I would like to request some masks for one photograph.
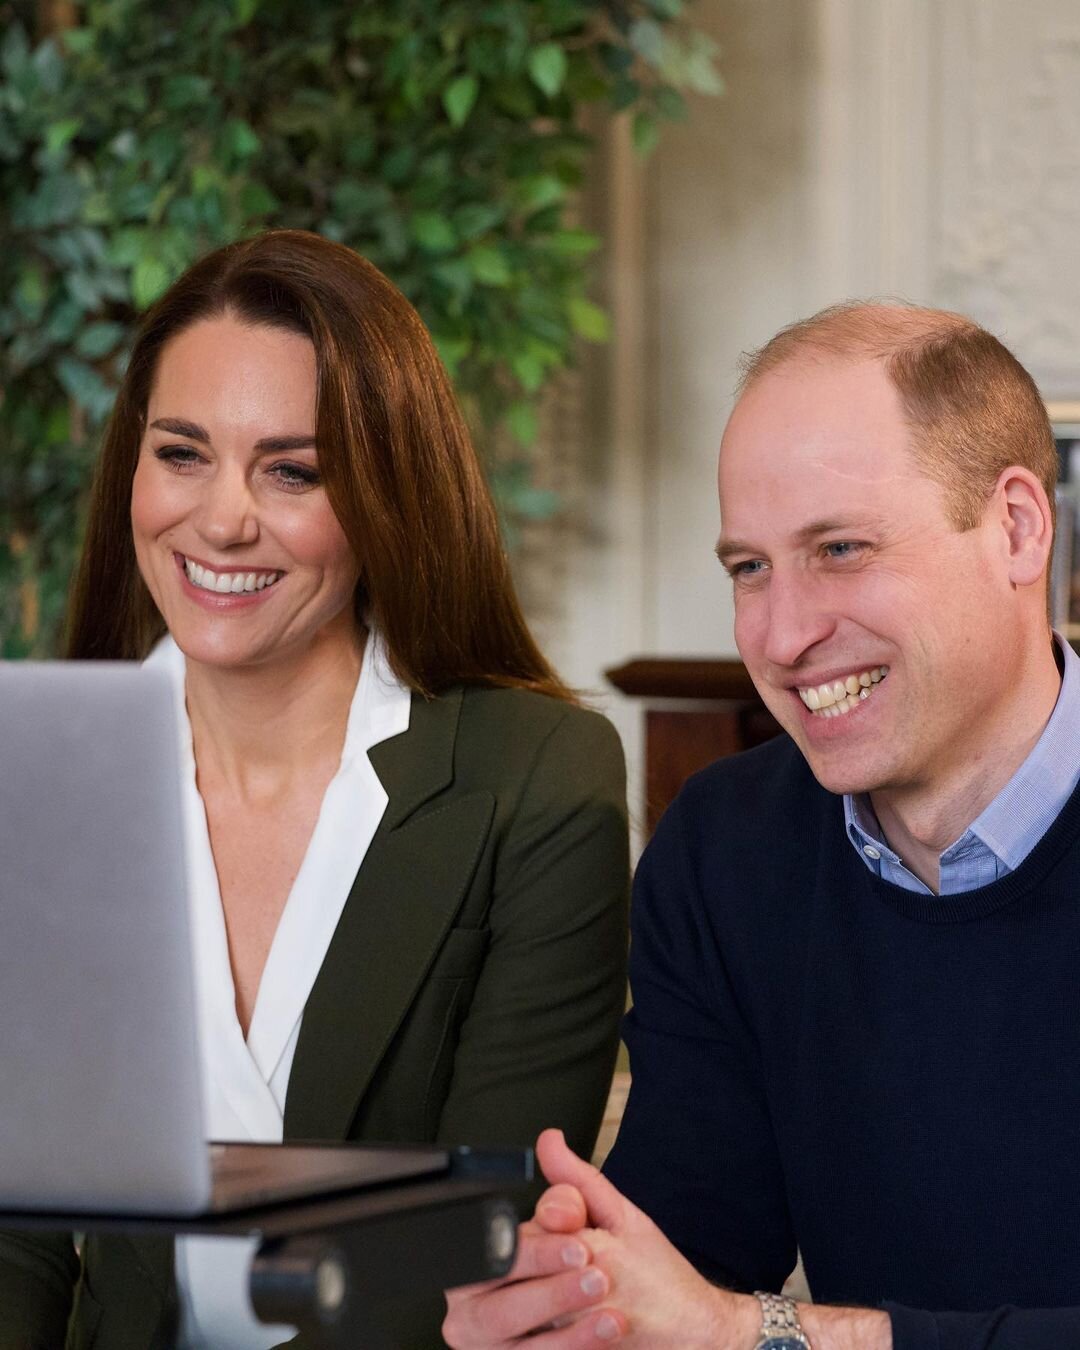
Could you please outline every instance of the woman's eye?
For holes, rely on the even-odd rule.
[[[289,490],[300,490],[316,486],[320,480],[319,470],[311,466],[292,462],[280,462],[273,465],[270,472],[280,485]]]
[[[161,462],[180,472],[195,465],[200,459],[199,453],[189,446],[162,446],[154,451],[155,457]]]

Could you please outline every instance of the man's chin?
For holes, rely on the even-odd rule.
[[[875,791],[882,786],[882,779],[886,776],[880,766],[854,762],[851,757],[825,753],[796,740],[817,782],[826,790],[838,795],[858,795]]]

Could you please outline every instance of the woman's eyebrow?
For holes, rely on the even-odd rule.
[[[316,437],[313,432],[297,434],[277,435],[261,438],[255,444],[255,449],[261,452],[281,453],[316,447]],[[186,419],[170,417],[162,417],[150,424],[152,428],[200,442],[207,445],[211,443],[210,433],[200,425]]]
[[[316,447],[316,437],[314,433],[303,433],[305,434],[273,436],[262,438],[255,443],[255,448],[260,451],[285,452]]]
[[[158,429],[172,434],[199,441],[204,444],[210,444],[210,434],[200,425],[184,419],[169,417],[163,417],[154,421],[150,424],[153,429]]]

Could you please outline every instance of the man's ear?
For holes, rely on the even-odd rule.
[[[1045,489],[1033,473],[1019,466],[1009,466],[999,477],[995,492],[1007,541],[1009,578],[1015,586],[1035,585],[1043,580],[1050,561],[1053,541],[1053,517]]]

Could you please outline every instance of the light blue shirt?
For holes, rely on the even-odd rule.
[[[939,895],[952,895],[985,886],[1019,867],[1056,818],[1080,780],[1080,658],[1058,634],[1053,635],[1063,658],[1063,679],[1054,710],[1038,742],[1010,780],[965,832],[940,855]],[[867,795],[844,795],[845,822],[850,841],[866,865],[878,876],[913,892],[933,894],[888,845]]]

